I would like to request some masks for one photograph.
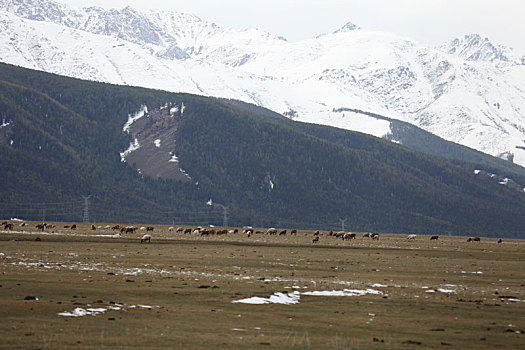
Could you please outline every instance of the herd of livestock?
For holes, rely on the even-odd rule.
[[[167,232],[174,232],[182,234],[201,236],[209,236],[236,235],[241,234],[250,237],[253,235],[259,235],[263,234],[267,235],[284,236],[289,235],[294,236],[298,234],[298,229],[285,229],[279,230],[275,228],[270,228],[262,230],[255,230],[252,228],[236,229],[220,229],[213,227],[200,227],[169,227]],[[139,231],[147,231],[141,238],[141,243],[151,243],[152,236],[149,232],[153,233],[155,227],[151,226],[143,227],[114,225],[114,226],[107,225],[103,227],[91,224],[90,228],[93,232],[98,229],[110,229],[118,232],[116,237],[120,237],[124,234],[133,234]],[[313,232],[313,236],[312,243],[318,243],[321,236],[331,237],[345,241],[358,239],[358,233],[353,232],[337,231],[320,231],[318,230]],[[27,227],[28,223],[16,223],[5,221],[1,224],[5,230],[14,230],[16,225],[20,227]],[[35,224],[36,228],[42,231],[57,229],[56,225],[44,223]],[[359,235],[360,237],[379,241],[380,233],[363,233]],[[481,242],[480,237],[469,237],[466,242]],[[73,230],[77,230],[77,224],[63,226],[64,229]],[[416,240],[417,234],[410,234],[405,238],[408,240]],[[439,236],[433,235],[428,239],[433,240],[438,240]],[[497,243],[502,243],[502,239],[498,239]]]

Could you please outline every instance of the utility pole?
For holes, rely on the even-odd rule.
[[[339,219],[341,224],[341,230],[344,231],[345,231],[345,222],[347,221],[346,217],[345,219]]]
[[[85,223],[89,222],[89,201],[88,201],[91,196],[92,195],[87,195],[89,196],[82,196],[84,200],[83,218],[83,222]]]

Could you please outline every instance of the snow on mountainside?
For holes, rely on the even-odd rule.
[[[63,5],[43,0],[0,0],[0,61],[79,78],[237,99],[257,104],[286,115],[295,120],[329,125],[368,133],[381,137],[390,132],[388,122],[344,110],[355,109],[372,112],[412,123],[446,139],[525,165],[525,59],[517,56],[509,49],[495,45],[477,35],[466,36],[438,49],[428,48],[410,39],[387,33],[363,30],[350,23],[330,34],[325,34],[313,39],[290,43],[281,38],[256,29],[223,28],[190,15],[175,12],[137,11],[129,7],[119,10],[107,10],[97,7],[73,10]]]

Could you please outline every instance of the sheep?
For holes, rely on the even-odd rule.
[[[416,234],[411,234],[409,235],[408,235],[407,239],[410,240],[415,240],[417,236]]]
[[[319,241],[319,236],[316,236],[312,241],[312,243],[318,243]]]
[[[277,229],[275,228],[269,228],[266,233],[266,234],[271,235],[276,235],[277,233]]]
[[[430,240],[438,240],[439,236],[435,235],[433,236],[432,237],[431,235]]]
[[[168,230],[169,232],[173,232],[174,230],[174,228],[173,227],[169,227]]]
[[[369,236],[374,240],[379,240],[379,236],[381,236],[377,233],[373,233]]]
[[[151,243],[151,238],[153,237],[149,234],[145,234],[141,239],[141,243],[145,243],[146,242]]]

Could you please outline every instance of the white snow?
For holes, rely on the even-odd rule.
[[[1,123],[0,128],[3,128],[8,126],[12,123],[9,122],[5,122],[5,120],[3,120],[2,125]]]
[[[456,291],[451,289],[447,289],[440,288],[436,289],[430,289],[425,292],[430,293],[439,292],[444,293],[456,293]]]
[[[171,158],[170,157],[169,162],[177,162],[178,164],[179,160],[178,157],[174,154],[173,154]]]
[[[254,297],[232,301],[232,303],[261,304],[295,304],[299,303],[301,295],[310,296],[361,296],[369,294],[380,295],[384,293],[373,289],[357,290],[359,289],[345,289],[343,290],[319,291],[311,291],[303,292],[295,291],[291,293],[283,293],[277,292],[268,298],[258,297]]]
[[[278,292],[269,297],[270,298],[255,297],[232,301],[232,303],[258,304],[271,304],[269,303],[278,304],[295,304],[299,303],[300,295],[296,292],[288,294],[286,293],[280,293]]]
[[[133,142],[131,142],[129,147],[128,148],[128,149],[123,152],[120,153],[121,158],[121,162],[126,162],[125,157],[132,152],[140,148],[140,145],[137,138],[135,138]]]
[[[129,133],[130,131],[130,126],[137,120],[141,118],[148,113],[148,109],[146,105],[142,105],[139,110],[134,114],[132,114],[128,115],[128,119],[126,123],[124,124],[123,128],[123,132],[125,132]]]
[[[157,148],[160,148],[161,144],[161,140],[160,139],[156,139],[155,141],[154,139],[154,143]]]
[[[368,30],[338,31],[300,42],[287,42],[257,29],[222,28],[193,16],[175,12],[135,11],[137,21],[154,27],[154,35],[144,36],[121,12],[98,9],[72,11],[64,7],[66,16],[58,18],[44,1],[33,4],[42,21],[27,20],[27,14],[4,9],[0,11],[0,61],[25,67],[78,78],[226,98],[232,98],[266,107],[277,112],[296,111],[294,120],[334,126],[382,137],[390,132],[390,122],[353,112],[335,112],[342,108],[357,109],[412,123],[441,137],[496,156],[513,154],[515,163],[525,166],[525,150],[515,146],[525,146],[525,94],[525,65],[518,64],[511,51],[496,45],[497,51],[489,50],[489,43],[465,37],[439,49],[428,48],[410,39],[387,33]],[[132,123],[148,113],[145,105],[129,117],[122,130],[127,133]],[[179,108],[182,116],[186,107],[183,102],[179,107],[170,107],[172,115]],[[107,27],[108,35],[100,34]]]

